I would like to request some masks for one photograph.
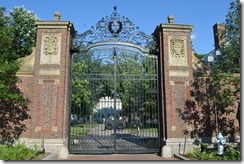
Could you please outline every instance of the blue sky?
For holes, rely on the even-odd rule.
[[[192,33],[192,41],[194,50],[200,54],[205,54],[214,49],[213,26],[216,23],[221,23],[225,21],[227,15],[231,0],[157,0],[60,0],[62,1],[54,0],[0,0],[0,6],[5,6],[7,14],[15,6],[19,6],[23,5],[26,9],[32,11],[42,20],[52,20],[55,11],[59,11],[61,14],[61,20],[68,20],[72,22],[75,28],[78,33],[84,32],[97,23],[102,17],[111,15],[113,11],[113,6],[117,5],[117,10],[120,15],[129,18],[135,25],[140,27],[141,30],[147,34],[153,33],[157,25],[161,23],[167,23],[167,17],[170,13],[173,15],[177,24],[189,24],[194,26]]]

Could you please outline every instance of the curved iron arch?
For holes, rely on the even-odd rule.
[[[148,54],[149,52],[150,47],[150,43],[153,43],[154,41],[153,37],[144,33],[137,27],[133,24],[134,23],[124,16],[120,16],[117,11],[117,7],[115,5],[114,10],[114,11],[110,16],[110,17],[107,16],[98,21],[95,29],[93,26],[88,30],[82,33],[77,35],[77,39],[79,43],[83,47],[80,51],[88,51],[88,50],[97,48],[103,46],[108,46],[110,45],[122,47],[122,46],[127,49],[131,48],[132,51],[135,50],[141,54]]]

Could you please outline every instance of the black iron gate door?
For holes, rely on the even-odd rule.
[[[116,40],[110,41],[100,42],[87,46],[86,51],[73,57],[72,74],[72,100],[70,114],[71,119],[69,133],[69,149],[70,153],[94,154],[105,153],[155,153],[159,152],[160,146],[159,127],[158,92],[157,61],[157,56],[142,53],[142,48],[131,42],[123,42]],[[115,37],[116,32],[112,31],[112,26],[109,30],[113,37],[118,38],[119,31]],[[122,21],[117,21],[119,25],[123,25]],[[110,20],[108,27],[112,24]]]

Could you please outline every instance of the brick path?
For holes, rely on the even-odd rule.
[[[118,154],[100,155],[75,155],[71,154],[68,159],[61,159],[57,157],[57,158],[53,160],[76,160],[93,161],[107,161],[111,160],[116,161],[151,161],[163,161],[161,160],[167,161],[178,160],[180,160],[174,157],[168,158],[164,158],[155,154]]]

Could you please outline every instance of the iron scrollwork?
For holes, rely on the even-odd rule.
[[[153,42],[153,37],[139,30],[139,27],[135,27],[135,25],[127,18],[123,16],[120,16],[117,11],[117,7],[115,6],[113,12],[110,17],[108,16],[104,17],[100,20],[97,22],[96,27],[92,26],[91,29],[88,30],[83,33],[76,35],[78,36],[77,38],[79,41],[83,46],[83,47],[87,47],[94,44],[95,43],[114,42],[112,43],[120,42],[133,44],[139,46],[143,48],[149,48],[151,43]]]

